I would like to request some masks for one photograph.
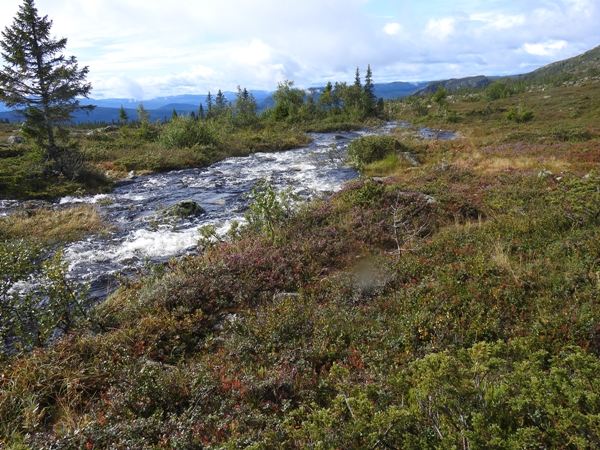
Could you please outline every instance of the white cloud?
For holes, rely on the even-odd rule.
[[[141,100],[149,97],[145,94],[144,89],[138,81],[130,79],[126,74],[119,74],[119,75],[105,80],[98,77],[92,77],[91,82],[93,86],[93,94],[99,94],[99,97],[105,97],[107,93],[110,97],[120,98],[129,98]]]
[[[273,49],[261,41],[262,40],[255,39],[248,45],[232,49],[230,56],[233,60],[241,64],[250,65],[260,65],[271,60]]]
[[[427,24],[425,32],[430,35],[438,38],[443,40],[454,34],[455,29],[454,28],[455,22],[455,18],[443,18],[439,19],[430,19]]]
[[[469,17],[470,20],[483,22],[492,27],[498,29],[507,29],[516,27],[524,25],[526,22],[526,18],[524,14],[512,15],[497,14],[491,13],[485,14],[471,14]]]
[[[531,44],[527,43],[523,46],[526,52],[533,55],[544,56],[548,56],[553,55],[557,53],[568,45],[566,41],[555,41],[553,40],[542,43]]]
[[[566,4],[571,6],[573,11],[582,14],[589,14],[594,9],[594,5],[591,0],[566,0]]]
[[[498,75],[521,73],[590,49],[600,43],[600,3],[596,0],[505,0],[501,1],[461,0],[450,2],[435,0],[421,2],[378,0],[256,0],[174,0],[167,2],[155,0],[35,0],[38,11],[54,21],[53,35],[68,38],[67,55],[75,54],[81,66],[89,66],[94,96],[112,96],[146,98],[151,96],[235,89],[237,85],[251,89],[275,89],[278,81],[289,79],[302,89],[331,81],[352,81],[358,65],[363,75],[369,63],[376,82],[429,80],[481,74]],[[9,25],[23,0],[2,0],[0,30]]]
[[[395,35],[399,34],[402,30],[402,26],[398,23],[387,23],[383,29],[386,34],[391,35]]]

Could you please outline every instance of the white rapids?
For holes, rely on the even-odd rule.
[[[69,264],[69,273],[74,279],[91,284],[90,295],[100,301],[117,286],[115,275],[132,273],[147,264],[155,264],[196,251],[200,226],[213,225],[220,234],[225,234],[234,220],[242,221],[248,205],[246,196],[261,179],[267,179],[277,190],[289,188],[305,200],[330,194],[340,189],[345,182],[357,177],[357,172],[345,164],[348,143],[353,139],[368,134],[386,133],[399,124],[393,122],[377,131],[367,131],[312,134],[313,142],[306,147],[274,153],[255,153],[246,157],[232,157],[201,169],[190,169],[139,177],[116,188],[111,194],[77,197],[65,197],[59,200],[59,205],[93,204],[115,229],[102,236],[94,236],[69,244],[65,249],[65,256]],[[197,217],[179,220],[165,220],[160,214],[161,210],[182,200],[194,200],[207,212]],[[6,214],[6,210],[15,207],[11,201],[0,202],[0,215]],[[427,137],[431,130],[423,131],[423,135]]]

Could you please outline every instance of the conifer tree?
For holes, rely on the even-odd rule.
[[[360,88],[362,87],[360,79],[360,74],[358,66],[356,69],[355,75],[355,79],[354,86],[358,87],[356,88]]]
[[[46,16],[40,17],[33,0],[24,0],[11,25],[4,30],[0,42],[0,53],[6,63],[0,73],[0,100],[10,108],[14,108],[25,120],[24,133],[34,139],[45,151],[46,160],[56,160],[61,155],[56,140],[57,132],[56,128],[70,121],[75,111],[91,111],[95,106],[80,104],[76,97],[88,97],[91,90],[91,83],[86,83],[87,67],[79,68],[75,56],[65,57],[61,52],[66,48],[67,38],[56,39],[51,36],[52,21]]]
[[[207,118],[211,117],[212,113],[213,101],[211,94],[209,90],[207,97],[206,98],[206,103],[207,107],[206,116]]]
[[[329,81],[317,101],[318,105],[325,109],[329,114],[333,114],[333,105],[334,101],[333,94],[333,84]]]
[[[374,84],[372,78],[372,72],[369,64],[368,66],[365,78],[365,83],[363,87],[364,93],[371,103],[375,103],[376,97],[374,91]]]
[[[249,93],[246,88],[242,89],[238,86],[238,91],[236,95],[236,99],[233,105],[233,110],[236,118],[236,122],[240,125],[245,126],[249,125],[254,122],[257,117],[256,112],[258,105],[252,93]]]
[[[125,124],[127,123],[129,118],[127,113],[123,106],[123,105],[120,106],[119,115],[119,120],[120,122]]]
[[[225,96],[221,91],[220,89],[219,89],[215,99],[215,106],[220,109],[222,109],[227,105],[227,101]]]

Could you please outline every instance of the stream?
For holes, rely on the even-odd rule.
[[[292,150],[273,153],[255,153],[249,156],[228,158],[205,168],[181,170],[132,178],[117,187],[109,194],[78,197],[64,197],[59,200],[59,205],[93,204],[114,228],[102,236],[92,236],[65,246],[65,257],[69,264],[69,276],[90,285],[89,296],[99,302],[117,288],[119,274],[129,275],[147,265],[164,262],[172,258],[196,252],[200,226],[214,225],[219,234],[225,234],[233,220],[242,221],[249,202],[245,196],[262,179],[267,179],[276,190],[290,188],[305,201],[336,192],[347,181],[358,177],[357,171],[344,163],[349,141],[361,136],[386,133],[397,126],[408,125],[391,122],[379,130],[362,130],[353,132],[311,133],[313,140],[308,146]],[[194,200],[207,212],[199,216],[175,220],[164,220],[160,212],[181,200]],[[452,133],[423,129],[419,132],[426,139],[436,138],[447,139],[455,137]],[[5,215],[20,205],[16,202],[0,200],[0,215]]]

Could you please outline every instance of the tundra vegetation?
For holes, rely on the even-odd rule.
[[[526,89],[489,101],[484,91],[447,94],[442,108],[427,108],[429,99],[386,101],[384,114],[413,124],[454,130],[461,137],[448,141],[418,139],[411,127],[397,127],[390,135],[355,141],[351,155],[364,175],[332,197],[291,209],[288,198],[263,184],[253,193],[252,226],[240,227],[222,241],[206,245],[202,254],[158,267],[127,283],[60,337],[18,355],[3,355],[0,383],[0,434],[8,448],[434,448],[594,448],[600,445],[600,383],[598,379],[600,348],[600,145],[598,124],[600,83],[592,79],[573,86],[528,85]],[[162,148],[130,126],[92,143],[108,150],[115,141]],[[291,102],[280,120],[306,130],[318,123],[294,118],[304,108]],[[197,122],[219,139],[228,121]],[[13,218],[2,218],[2,232],[17,237],[21,227],[7,225]],[[507,112],[532,111],[529,120],[511,120]],[[271,119],[258,131],[239,133],[263,133],[284,125]],[[284,82],[281,94],[293,99],[293,85]],[[407,152],[419,161],[418,167],[406,159]]]
[[[207,229],[202,253],[153,268],[125,284],[101,305],[85,310],[85,296],[63,283],[59,257],[39,268],[41,249],[23,240],[33,215],[46,225],[39,241],[53,247],[76,233],[97,232],[104,226],[89,209],[80,210],[80,225],[61,233],[65,221],[31,207],[0,220],[1,300],[13,310],[2,310],[2,326],[23,339],[5,343],[0,359],[0,441],[7,448],[99,449],[104,448],[250,448],[471,449],[552,448],[583,449],[600,447],[600,303],[600,143],[599,116],[600,82],[590,75],[575,81],[553,73],[540,80],[501,81],[506,85],[470,91],[390,101],[367,110],[359,83],[327,87],[321,97],[301,96],[290,81],[280,83],[274,110],[240,119],[234,105],[207,108],[203,118],[174,118],[167,124],[144,123],[142,106],[138,124],[126,118],[118,130],[76,137],[88,163],[105,171],[159,170],[207,163],[225,155],[300,145],[308,129],[342,129],[371,121],[373,115],[456,131],[458,140],[421,140],[412,127],[398,127],[388,136],[356,140],[349,155],[363,175],[330,198],[297,207],[289,196],[263,183],[254,190],[249,226],[239,227],[216,243]],[[56,195],[85,185],[84,181],[38,176],[36,155],[27,142],[4,160],[16,170],[4,193]],[[27,316],[28,327],[6,321],[7,315],[41,306],[28,297],[20,305],[7,283],[34,269],[47,281],[48,313],[62,309],[65,314]],[[335,92],[349,95],[336,101]]]

